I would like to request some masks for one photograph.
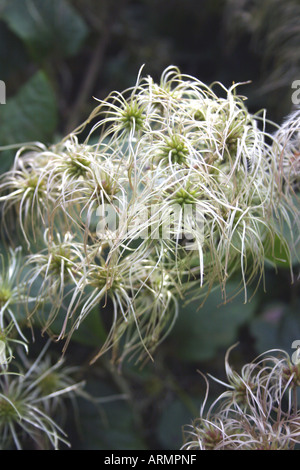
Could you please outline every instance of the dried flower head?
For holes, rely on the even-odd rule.
[[[72,370],[65,367],[59,362],[54,365],[50,364],[48,358],[44,364],[44,356],[49,344],[46,345],[33,363],[29,363],[26,357],[20,355],[22,364],[19,369],[12,372],[4,371],[0,376],[0,425],[1,439],[0,448],[5,449],[22,449],[28,445],[40,449],[59,449],[60,444],[69,445],[65,433],[54,419],[54,414],[58,407],[63,407],[63,397],[75,397],[82,385],[81,383],[76,383],[72,377]]]
[[[26,311],[36,298],[29,296],[26,282],[24,281],[24,277],[20,277],[21,269],[23,265],[23,256],[21,246],[15,249],[9,248],[8,255],[0,254],[0,335],[2,341],[19,341],[13,338],[17,332],[23,342],[27,342],[26,338],[22,332],[23,326],[27,326]],[[13,333],[12,338],[10,333]]]
[[[283,123],[276,132],[276,138],[274,144],[278,155],[278,159],[282,174],[288,187],[292,186],[295,190],[299,190],[300,159],[300,109],[295,109],[286,117]]]
[[[36,312],[42,301],[52,305],[44,324],[49,328],[64,306],[64,317],[59,338],[64,338],[77,328],[95,306],[107,296],[113,303],[113,325],[106,346],[117,343],[125,330],[131,351],[133,338],[138,338],[148,352],[147,344],[159,343],[159,332],[164,336],[165,319],[173,318],[178,298],[192,299],[205,297],[216,282],[225,288],[227,280],[234,274],[239,274],[247,301],[247,285],[263,277],[266,254],[276,259],[275,246],[282,245],[289,264],[290,260],[289,248],[281,226],[297,217],[296,207],[292,203],[289,188],[278,176],[280,169],[276,136],[266,133],[266,113],[250,114],[245,104],[245,98],[237,93],[238,83],[226,89],[220,82],[208,86],[193,77],[181,74],[177,67],[167,67],[157,84],[150,76],[142,77],[142,68],[134,86],[121,93],[113,92],[104,100],[100,100],[88,119],[76,131],[48,149],[43,146],[22,150],[22,163],[19,152],[13,171],[3,176],[0,187],[5,215],[13,208],[20,214],[21,232],[30,250],[28,264],[31,268],[27,277],[31,289],[40,282]],[[81,143],[80,132],[93,121],[92,127]],[[35,248],[29,244],[31,237],[30,231],[42,236],[36,238]],[[39,242],[46,233],[46,250],[39,251]],[[147,300],[141,300],[141,293],[147,290]],[[150,297],[152,307],[148,308]]]
[[[299,384],[299,365],[293,366],[287,353],[281,350],[272,350],[264,353],[250,363],[243,366],[241,373],[235,372],[229,364],[229,354],[232,348],[226,353],[225,366],[228,384],[215,379],[218,382],[226,386],[227,390],[220,395],[211,405],[205,414],[204,410],[208,396],[208,382],[206,378],[207,389],[205,399],[201,408],[200,417],[191,425],[186,426],[184,430],[184,449],[219,450],[292,450],[296,444],[300,444],[300,412],[297,407],[296,391]]]

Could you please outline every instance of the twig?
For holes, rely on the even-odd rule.
[[[110,38],[111,30],[109,23],[105,28],[103,32],[100,36],[97,42],[96,47],[87,70],[83,82],[81,89],[75,102],[73,108],[71,108],[69,115],[69,119],[65,129],[67,134],[73,131],[78,124],[80,120],[81,113],[85,104],[91,95],[93,87],[103,63],[104,58],[106,49]]]

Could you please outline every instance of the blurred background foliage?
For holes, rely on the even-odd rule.
[[[55,142],[83,121],[95,105],[94,97],[103,98],[114,89],[121,91],[134,84],[140,65],[145,64],[144,72],[158,79],[164,68],[171,64],[207,83],[220,81],[229,87],[233,82],[252,81],[240,87],[240,92],[248,97],[248,108],[252,113],[266,107],[269,118],[278,123],[292,110],[292,81],[300,79],[300,0],[166,0],[24,0],[0,0],[0,79],[6,83],[6,105],[0,105],[0,146],[29,141]],[[200,310],[198,304],[182,305],[178,321],[169,337],[159,348],[153,361],[141,367],[129,362],[124,365],[121,373],[112,366],[108,354],[90,367],[89,361],[103,340],[103,329],[97,309],[91,314],[74,337],[67,351],[66,359],[83,367],[88,391],[103,401],[99,404],[80,400],[77,415],[70,413],[66,429],[74,449],[178,449],[182,443],[181,427],[197,416],[205,390],[204,383],[197,370],[224,378],[224,353],[234,342],[239,341],[239,346],[231,356],[237,367],[268,348],[284,348],[292,354],[292,342],[300,339],[300,303],[298,274],[299,266],[294,262],[295,282],[291,283],[289,269],[279,265],[277,272],[267,264],[265,279],[249,303],[244,304],[243,296],[237,296],[224,305],[217,291]],[[0,172],[6,171],[12,163],[15,152],[7,150],[0,153]],[[221,391],[216,385],[212,385],[212,393]],[[233,280],[227,291],[235,288]],[[35,349],[43,338],[37,338]]]

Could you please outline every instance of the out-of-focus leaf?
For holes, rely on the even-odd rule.
[[[183,426],[191,422],[195,418],[195,414],[185,406],[181,400],[175,400],[165,407],[162,413],[160,421],[158,426],[157,435],[162,448],[162,449],[169,450],[179,449],[182,445],[182,436]],[[200,403],[195,403],[195,408],[196,410]]]
[[[282,268],[289,268],[290,266],[290,256],[287,247],[283,245],[280,239],[276,234],[275,236],[274,245],[272,249],[266,250],[265,255],[266,261],[270,263],[274,266]]]
[[[27,55],[26,50],[21,40],[11,31],[9,29],[5,23],[2,20],[0,23],[0,64],[5,64],[5,66],[1,66],[0,79],[5,81],[9,80],[12,75],[16,76],[15,74],[23,67],[28,63],[28,59]]]
[[[250,330],[255,340],[255,347],[259,354],[270,349],[283,349],[292,354],[295,351],[291,350],[293,341],[300,340],[300,322],[299,313],[300,305],[298,301],[298,305],[294,308],[292,308],[288,305],[280,303],[273,304],[268,306],[261,315],[251,322]]]
[[[289,269],[291,264],[294,266],[300,262],[300,258],[299,255],[300,251],[299,224],[299,220],[292,220],[289,225],[285,220],[282,224],[281,228],[282,234],[286,242],[286,245],[282,243],[279,236],[275,234],[274,242],[274,246],[267,249],[265,255],[266,261],[279,268],[285,268]],[[298,194],[293,198],[294,210],[300,214],[300,199]]]
[[[101,319],[99,306],[91,310],[85,319],[80,323],[79,327],[72,332],[71,341],[92,348],[100,349],[103,345],[107,337],[107,333],[104,327]],[[60,334],[64,324],[66,315],[64,308],[61,308],[53,322],[51,323],[50,330],[52,334],[56,335]],[[43,318],[49,317],[51,312],[52,306],[49,302],[43,306]],[[68,288],[71,292],[67,293],[67,288],[65,292],[65,304],[66,306],[72,297],[72,288],[69,286]],[[67,335],[69,331],[68,327],[66,335]]]
[[[9,0],[4,8],[2,12],[2,17],[14,33],[25,42],[30,52],[35,59],[42,59],[50,53],[65,56],[71,56],[76,54],[87,34],[88,30],[87,26],[81,17],[71,5],[64,0],[53,0],[49,1],[41,0]]]
[[[181,308],[179,316],[170,337],[169,344],[172,353],[181,360],[186,361],[198,361],[207,360],[213,357],[219,348],[230,346],[236,339],[237,329],[250,319],[255,311],[257,303],[257,297],[246,303],[244,301],[244,292],[240,292],[230,300],[231,297],[236,293],[237,285],[233,282],[227,284],[227,298],[229,299],[225,304],[220,290],[213,291],[207,299],[203,307],[199,309],[199,302],[193,302]]]
[[[111,397],[116,396],[116,390],[102,380],[100,381],[90,381],[88,385],[88,391],[92,396],[100,399],[107,398],[107,402],[104,401],[102,405],[100,403],[96,408],[95,404],[85,400],[81,400],[79,404],[79,410],[80,434],[81,440],[79,448],[86,450],[144,450],[146,447],[140,434],[134,422],[132,410],[130,406],[126,400],[118,398],[114,399]]]
[[[26,83],[20,89],[16,95],[7,100],[6,104],[0,106],[0,140],[1,146],[3,146],[32,141],[37,141],[48,142],[52,137],[57,125],[57,106],[55,94],[46,76],[43,72],[39,71]],[[7,170],[10,166],[14,156],[14,152],[6,152],[0,153],[0,167],[1,171]]]
[[[86,318],[80,325],[78,329],[74,332],[72,336],[72,340],[87,346],[90,347],[95,347],[100,349],[104,342],[107,334],[103,326],[100,316],[99,308],[95,307],[89,314]]]

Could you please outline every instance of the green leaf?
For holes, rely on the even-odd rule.
[[[182,445],[182,434],[183,428],[186,424],[191,423],[195,416],[180,399],[176,399],[166,406],[163,410],[159,421],[157,433],[158,438],[162,448],[166,450],[170,450],[179,449]],[[195,408],[199,407],[199,403],[195,400]]]
[[[291,220],[290,224],[285,221],[282,223],[280,236],[275,233],[274,240],[274,245],[266,248],[265,256],[267,263],[269,262],[273,266],[280,268],[285,268],[290,269],[291,264],[293,266],[297,265],[300,261],[299,255],[300,251],[300,239],[298,235],[299,231],[298,220]],[[295,194],[292,198],[293,209],[296,213],[300,213],[300,199],[299,194]]]
[[[296,340],[300,340],[300,322],[299,313],[300,303],[298,301],[294,308],[288,305],[280,303],[269,304],[258,318],[251,322],[250,330],[255,340],[255,346],[258,353],[261,353],[270,349],[282,349],[292,354],[294,352],[292,349],[292,343]]]
[[[20,38],[24,41],[33,57],[38,60],[50,54],[64,56],[72,56],[76,54],[87,34],[88,30],[87,26],[81,17],[71,5],[64,0],[9,0],[3,10],[2,17],[7,23],[11,30]]]
[[[0,106],[0,138],[1,146],[23,143],[31,141],[37,141],[46,142],[50,141],[57,126],[57,107],[55,94],[45,74],[40,71],[35,74],[28,82],[23,85],[15,96],[8,99],[6,104]],[[13,161],[14,156],[14,152],[3,152],[0,156],[0,167],[1,171],[7,170]]]
[[[257,305],[257,297],[246,303],[244,301],[244,291],[234,295],[237,292],[238,286],[234,281],[227,284],[227,297],[228,301],[224,304],[224,300],[219,289],[211,293],[207,299],[203,307],[199,309],[199,302],[192,302],[185,307],[181,307],[179,317],[170,336],[169,345],[173,354],[181,360],[186,361],[202,361],[210,359],[215,355],[219,348],[228,347],[236,340],[238,328],[250,319],[254,313]]]
[[[146,448],[141,436],[134,421],[131,407],[126,400],[118,398],[111,398],[111,401],[105,402],[101,405],[101,402],[98,406],[88,401],[80,399],[78,408],[79,416],[81,442],[78,449],[91,450],[143,450]],[[87,391],[94,397],[100,400],[103,398],[109,400],[109,397],[115,397],[120,392],[102,380],[96,381],[89,381]]]
[[[80,325],[78,329],[74,332],[72,336],[72,340],[89,347],[95,347],[100,349],[106,339],[107,333],[106,333],[101,320],[99,309],[99,307],[94,308]]]
[[[290,268],[291,261],[290,260],[291,256],[290,255],[288,246],[284,244],[278,235],[276,233],[274,240],[274,245],[266,250],[265,254],[266,262],[279,268]]]
[[[1,68],[0,79],[5,81],[7,84],[10,78],[15,79],[22,68],[28,65],[28,58],[26,50],[22,42],[13,32],[9,30],[6,24],[2,20],[0,23],[0,64],[5,64],[5,68],[3,65]]]
[[[106,332],[101,319],[100,309],[98,306],[91,310],[85,319],[80,323],[79,328],[72,332],[71,341],[92,348],[100,349],[103,345],[107,337],[107,332]],[[61,332],[65,319],[66,312],[62,309],[61,309],[52,323],[49,330],[52,334],[59,335]],[[44,304],[44,316],[48,317],[50,314],[52,306],[51,304]],[[67,295],[67,289],[66,292],[65,303],[67,304],[71,298],[70,291]]]

